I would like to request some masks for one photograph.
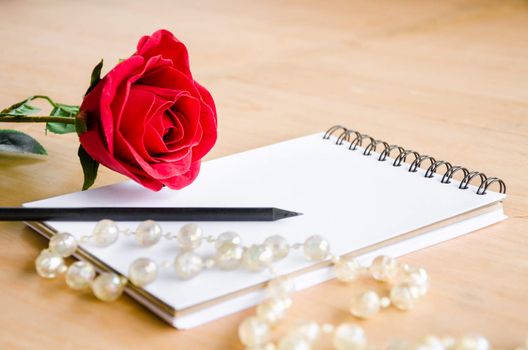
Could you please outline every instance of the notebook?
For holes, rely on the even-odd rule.
[[[335,126],[326,131],[205,162],[195,183],[179,191],[164,189],[159,192],[152,192],[131,181],[28,203],[27,207],[98,206],[248,207],[277,207],[305,214],[275,222],[198,222],[206,234],[217,235],[225,231],[235,231],[241,235],[245,245],[261,242],[271,234],[282,234],[290,243],[303,242],[309,235],[320,234],[328,239],[335,254],[357,257],[365,265],[378,254],[398,256],[448,240],[505,219],[502,207],[506,188],[501,180],[384,142],[351,129]],[[258,273],[243,270],[221,271],[213,268],[188,281],[179,280],[172,271],[163,269],[155,282],[145,288],[127,287],[128,294],[176,328],[188,329],[255,305],[263,299],[263,289],[269,276],[266,272]],[[164,261],[172,261],[178,252],[176,242],[164,240],[150,248],[137,247],[132,237],[122,237],[113,246],[98,248],[88,242],[81,245],[76,257],[91,261],[100,270],[111,270],[126,276],[129,264],[138,257],[150,257],[160,264]],[[279,274],[293,276],[297,290],[334,278],[329,261],[315,263],[306,261],[300,251],[291,251],[290,256],[276,265]],[[48,238],[56,232],[69,232],[78,238],[91,232],[94,222],[28,222],[29,226]],[[166,222],[161,224],[165,231],[177,232],[184,223]],[[214,255],[214,248],[206,243],[197,251],[205,257]],[[134,229],[139,222],[119,222],[120,227]]]

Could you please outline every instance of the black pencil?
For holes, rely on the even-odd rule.
[[[0,207],[0,221],[96,221],[104,219],[109,219],[119,221],[141,221],[149,219],[160,221],[274,221],[303,214],[271,207],[190,207],[186,208],[174,207],[88,207],[46,208],[24,207]]]

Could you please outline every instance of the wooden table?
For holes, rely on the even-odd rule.
[[[5,1],[0,4],[0,106],[6,106],[35,93],[47,94],[64,103],[78,104],[87,85],[91,69],[103,56],[107,68],[133,51],[138,38],[159,28],[169,28],[188,44],[194,76],[212,91],[219,109],[219,142],[207,158],[211,159],[325,129],[335,122],[359,129],[378,137],[504,178],[509,188],[505,206],[509,219],[499,224],[405,257],[407,262],[426,266],[434,280],[430,294],[413,312],[405,313],[389,310],[362,324],[372,342],[382,345],[395,336],[416,340],[427,334],[452,335],[474,332],[485,334],[498,348],[512,348],[521,344],[528,335],[528,159],[528,3],[524,1],[293,1],[193,1],[128,2],[79,2],[50,0],[45,2]],[[158,349],[240,349],[236,334],[237,324],[254,310],[236,314],[189,331],[176,331],[127,297],[111,304],[97,302],[92,296],[70,292],[62,281],[44,281],[34,273],[34,258],[47,242],[21,223],[1,223],[0,234],[0,349],[68,348],[99,349],[153,348]],[[39,139],[49,151],[49,160],[38,162],[1,161],[0,170],[0,204],[13,205],[79,190],[83,176],[76,155],[77,143],[75,135],[44,135],[41,125],[1,125],[25,130]],[[308,318],[328,322],[351,320],[346,311],[351,290],[333,281],[298,293],[287,322]],[[123,181],[121,176],[102,168],[96,186]]]

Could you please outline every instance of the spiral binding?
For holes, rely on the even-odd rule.
[[[445,168],[444,172],[441,179],[441,183],[449,184],[456,173],[460,172],[464,175],[459,185],[459,189],[468,189],[471,182],[475,178],[480,181],[476,194],[484,195],[489,187],[494,183],[498,183],[500,193],[506,193],[506,184],[500,179],[496,177],[487,177],[484,173],[476,171],[470,171],[466,168],[461,166],[454,166],[449,162],[441,160],[437,160],[433,157],[428,155],[422,155],[415,151],[406,149],[397,145],[391,145],[384,141],[376,139],[370,136],[340,125],[334,125],[325,132],[323,139],[329,139],[335,132],[340,132],[337,137],[336,144],[341,146],[345,142],[350,143],[348,150],[355,150],[359,147],[362,147],[364,141],[368,142],[364,148],[363,155],[368,156],[375,152],[378,146],[384,147],[379,154],[378,161],[386,161],[394,150],[395,156],[393,166],[399,167],[405,163],[408,157],[412,157],[413,159],[408,168],[408,172],[417,172],[424,162],[429,165],[423,176],[427,178],[433,178],[436,173],[441,174],[438,168]]]

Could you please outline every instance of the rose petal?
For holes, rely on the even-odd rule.
[[[114,123],[115,129],[119,129],[124,109],[127,103],[130,91],[133,85],[136,86],[135,82],[150,71],[155,71],[161,69],[166,66],[170,64],[170,60],[165,60],[160,56],[156,56],[147,60],[144,66],[124,81],[118,88],[116,92],[116,97],[112,104]]]
[[[132,179],[137,182],[143,186],[148,188],[154,191],[158,191],[163,187],[163,183],[157,179],[155,179],[151,177],[147,174],[140,168],[137,168],[127,164],[122,164],[122,166],[127,168],[128,170],[129,171],[135,175],[135,179]]]
[[[146,148],[144,143],[147,121],[154,114],[161,113],[172,104],[171,102],[160,99],[159,97],[147,91],[132,87],[129,94],[129,98],[125,106],[121,122],[120,127],[116,132],[116,140],[126,139],[139,154],[149,162],[155,161],[150,155]],[[116,154],[121,153],[116,148]],[[121,147],[124,145],[121,142]]]
[[[189,65],[189,59],[187,49],[183,43],[176,38],[173,34],[166,30],[158,30],[150,36],[145,36],[140,39],[137,46],[137,54],[147,58],[157,55],[161,55],[163,58],[170,59],[174,67],[181,71],[190,78],[192,78],[192,76]]]
[[[198,175],[200,170],[200,160],[195,162],[191,163],[189,170],[186,173],[166,179],[162,180],[163,184],[172,189],[177,190],[185,187],[192,183]]]
[[[211,110],[215,123],[214,125],[216,126],[217,118],[217,113],[215,103],[212,97],[212,96],[208,90],[196,81],[194,81],[196,87],[199,93],[202,100]]]
[[[182,116],[177,112],[172,111],[172,110],[168,108],[164,116],[164,124],[165,128],[163,132],[163,139],[167,146],[167,148],[172,150],[171,145],[176,144],[181,141],[184,136],[184,130],[182,124],[180,120]]]
[[[201,133],[197,134],[200,118],[200,108],[201,102],[197,99],[193,97],[186,91],[177,91],[160,88],[156,88],[142,85],[141,88],[150,91],[163,98],[175,97],[175,102],[170,110],[178,115],[173,118],[175,127],[179,128],[178,136],[179,135],[178,141],[182,143],[183,146],[195,145],[200,141]],[[152,125],[161,137],[163,137],[165,133],[165,129],[169,127],[165,124],[162,116],[156,115],[148,123]],[[166,142],[169,145],[168,150],[175,150],[180,148]],[[182,118],[186,118],[186,120],[182,120]]]
[[[153,156],[166,153],[168,150],[163,140],[163,135],[159,133],[155,128],[146,126],[145,133],[144,141],[145,147],[149,153]]]
[[[216,142],[217,138],[217,114],[215,104],[208,90],[199,84],[200,83],[194,82],[202,98],[204,103],[202,103],[200,119],[200,123],[202,130],[201,142],[197,146],[193,148],[193,156],[195,160],[199,160],[209,152]]]
[[[181,158],[178,162],[168,163],[156,163],[150,164],[143,159],[134,149],[129,143],[127,146],[122,148],[123,153],[130,154],[136,162],[139,167],[148,175],[154,179],[158,180],[165,179],[186,173],[189,169],[191,164],[192,155],[190,149],[185,157]],[[128,140],[121,140],[126,144]]]
[[[200,94],[192,79],[187,76],[173,67],[166,65],[158,69],[149,71],[138,80],[137,84],[154,87],[160,91],[164,91],[163,89],[169,89],[164,92],[170,95],[170,91],[186,91],[192,95],[199,98]]]
[[[181,126],[183,136],[178,143],[167,145],[172,150],[178,150],[184,147],[196,146],[201,140],[200,119],[200,108],[201,104],[200,101],[192,97],[183,95],[177,100],[168,112],[173,114],[175,119],[177,118]]]
[[[97,130],[90,130],[80,135],[80,142],[88,153],[93,159],[111,169],[128,177],[141,184],[145,183],[130,170],[128,166],[120,162],[111,155],[107,150],[106,145],[103,144],[102,139]],[[161,184],[158,189],[154,184],[150,184],[148,187],[154,190],[160,190]]]
[[[127,88],[117,94],[117,90],[124,81],[143,64],[144,60],[141,56],[134,56],[120,63],[112,70],[108,73],[100,83],[102,87],[101,95],[99,100],[100,122],[104,137],[110,154],[113,154],[113,141],[115,122],[112,107],[120,104],[127,98],[128,90]]]

